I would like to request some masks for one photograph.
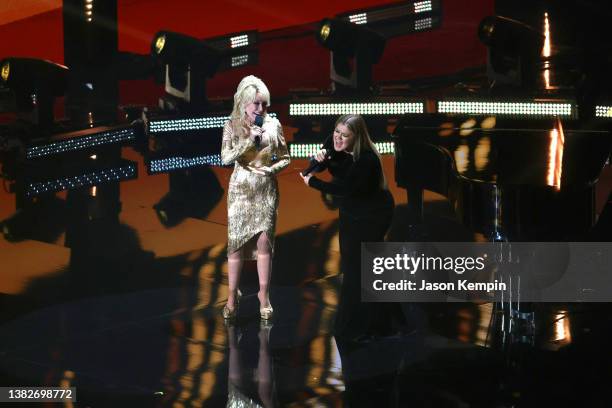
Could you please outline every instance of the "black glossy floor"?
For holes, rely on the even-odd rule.
[[[507,316],[488,303],[477,305],[429,304],[402,306],[406,319],[405,334],[359,344],[337,344],[330,331],[336,307],[340,282],[336,211],[327,208],[317,193],[304,186],[296,173],[306,162],[295,160],[279,177],[281,201],[271,299],[277,313],[272,325],[259,324],[255,265],[246,265],[241,286],[245,295],[236,325],[227,328],[220,313],[227,294],[225,257],[226,219],[225,190],[231,170],[220,168],[195,170],[171,179],[168,174],[146,176],[141,157],[126,147],[123,157],[139,162],[139,178],[118,184],[55,196],[12,218],[10,240],[0,238],[2,277],[0,285],[0,385],[47,386],[70,385],[77,388],[78,407],[218,407],[284,406],[299,407],[354,406],[375,407],[451,407],[610,406],[612,316],[609,304],[527,305],[526,319],[509,331]],[[451,219],[447,204],[440,196],[425,194],[431,235],[451,240],[471,240],[475,237]],[[389,240],[405,240],[405,194],[395,187],[396,215]],[[0,219],[7,220],[14,213],[14,197],[2,191]],[[387,174],[392,174],[393,157],[384,157]]]

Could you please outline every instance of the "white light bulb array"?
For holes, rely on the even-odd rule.
[[[297,144],[289,144],[289,150],[291,158],[309,158],[313,157],[316,153],[322,149],[323,145],[321,144],[295,143]]]
[[[414,26],[415,31],[418,31],[428,29],[432,27],[433,23],[433,21],[431,17],[427,17],[429,18],[420,19],[415,21]]]
[[[97,185],[114,181],[123,180],[135,177],[137,170],[135,163],[121,167],[110,169],[106,169],[77,176],[73,176],[54,180],[40,182],[30,183],[26,189],[26,196],[34,196],[48,192],[54,192],[73,189],[88,186]]]
[[[430,1],[422,1],[418,2],[414,2],[414,12],[417,13],[421,13],[425,12],[432,11],[432,2]]]
[[[395,152],[395,146],[393,142],[376,142],[374,143],[377,149],[380,154],[394,154]]]
[[[29,159],[56,154],[62,153],[70,151],[75,151],[102,145],[118,143],[135,139],[134,128],[128,128],[126,129],[108,131],[86,136],[76,137],[39,146],[34,146],[26,148],[26,158]]]
[[[249,44],[248,35],[244,34],[242,35],[235,36],[230,38],[230,47],[233,48],[237,48],[246,46]]]
[[[214,117],[209,117],[192,118],[178,119],[154,120],[149,122],[149,133],[156,133],[180,131],[185,131],[215,128],[223,128],[225,124],[230,118],[229,116],[218,116]],[[270,112],[268,116],[275,118],[277,117],[276,113]]]
[[[572,116],[572,104],[568,103],[520,102],[480,102],[458,101],[438,101],[438,112],[443,113],[485,114],[514,115],[541,116]]]
[[[421,102],[401,102],[397,103],[387,102],[381,102],[379,103],[308,103],[290,104],[289,109],[290,116],[319,116],[349,114],[376,115],[399,115],[407,113],[423,113],[425,105]]]
[[[238,67],[247,64],[249,60],[249,56],[250,55],[246,54],[245,55],[235,56],[231,58],[231,67]]]
[[[157,173],[200,166],[206,165],[215,166],[224,166],[221,160],[220,154],[209,155],[185,158],[183,157],[175,157],[151,160],[149,167],[151,173]]]
[[[595,109],[595,116],[598,117],[603,117],[612,118],[612,106],[607,106],[597,105]]]
[[[351,15],[349,16],[349,20],[351,23],[358,24],[367,24],[368,20],[367,17],[367,13],[361,13],[357,14]]]
[[[84,8],[85,16],[87,22],[92,22],[93,16],[93,0],[85,0],[84,4]]]

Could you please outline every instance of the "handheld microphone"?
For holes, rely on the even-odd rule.
[[[260,127],[263,125],[263,116],[259,115],[256,115],[254,125]],[[261,138],[260,136],[256,136],[255,138],[255,142],[256,146],[259,146],[261,142]]]
[[[319,171],[323,169],[326,165],[326,161],[330,159],[333,151],[333,136],[331,135],[324,141],[322,149],[326,149],[326,156],[324,162],[318,162],[315,158],[311,159],[309,165],[306,169],[302,171],[301,175],[305,176],[314,171]]]

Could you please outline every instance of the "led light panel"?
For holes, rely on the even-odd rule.
[[[73,189],[83,187],[97,185],[110,182],[135,178],[137,174],[137,167],[136,163],[132,163],[120,167],[100,170],[87,173],[81,175],[68,177],[45,181],[29,183],[26,188],[26,196],[30,197],[49,192],[54,192]]]
[[[68,152],[81,150],[97,146],[120,143],[128,141],[135,140],[136,136],[132,127],[116,130],[111,130],[98,133],[61,140],[44,145],[32,146],[26,148],[26,158],[30,159]]]
[[[595,116],[597,117],[601,117],[612,118],[612,106],[597,105],[595,109]]]
[[[149,171],[152,173],[158,173],[206,165],[217,166],[224,166],[221,160],[220,154],[212,154],[214,155],[209,155],[194,157],[175,157],[151,160],[149,164]]]
[[[571,116],[575,113],[571,103],[532,102],[488,102],[466,101],[438,101],[438,112],[443,113],[484,114],[507,115],[544,116]]]
[[[223,128],[225,124],[229,119],[229,116],[213,116],[209,117],[192,118],[178,119],[153,120],[149,122],[149,133],[156,133],[194,130],[216,128]],[[276,118],[276,114],[272,112],[267,114],[271,117]]]
[[[425,105],[421,102],[400,102],[396,103],[390,102],[380,102],[378,103],[300,103],[290,104],[289,109],[290,116],[320,116],[350,114],[375,115],[399,115],[407,113],[423,113]]]
[[[322,144],[310,143],[293,143],[289,145],[289,150],[291,158],[312,158],[323,146]],[[394,142],[374,142],[375,145],[380,154],[395,154],[394,146]]]

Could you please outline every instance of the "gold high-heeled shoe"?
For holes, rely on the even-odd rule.
[[[227,304],[224,307],[222,312],[224,320],[234,320],[236,317],[239,309],[240,299],[242,295],[240,291],[241,290],[237,290],[237,293],[235,297],[235,301],[234,308],[230,309]]]
[[[261,320],[265,320],[266,321],[272,319],[273,315],[273,309],[271,304],[268,306],[260,308],[260,314]]]

